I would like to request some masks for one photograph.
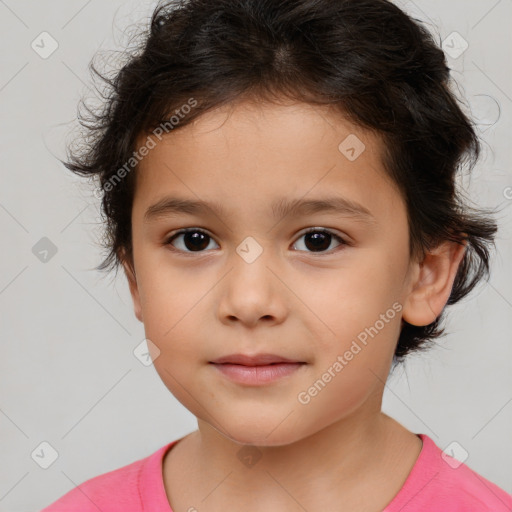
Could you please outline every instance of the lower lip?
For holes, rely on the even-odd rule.
[[[275,381],[281,378],[292,374],[306,363],[277,363],[269,365],[253,366],[247,366],[227,363],[221,364],[210,363],[231,380],[242,384],[255,385],[259,385]]]

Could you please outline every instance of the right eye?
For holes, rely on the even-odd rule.
[[[204,231],[198,228],[188,228],[179,231],[170,236],[167,240],[164,245],[172,246],[173,251],[189,253],[198,252],[202,252],[207,249],[209,244],[208,241],[213,241],[213,239]],[[180,237],[184,237],[181,241],[181,247],[176,248],[173,242],[180,239]]]

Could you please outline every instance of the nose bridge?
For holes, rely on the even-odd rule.
[[[231,279],[235,282],[245,283],[252,287],[256,285],[265,287],[269,285],[268,281],[273,277],[267,266],[271,266],[271,254],[272,250],[268,243],[264,243],[261,238],[259,241],[253,236],[246,236],[236,248],[231,258],[231,263],[234,267],[232,271]]]
[[[252,236],[246,236],[237,247],[236,250],[237,255],[248,265],[251,265],[259,259],[260,259],[264,252],[266,255],[263,260],[267,259],[269,251],[268,242],[266,245],[260,238],[260,242]]]

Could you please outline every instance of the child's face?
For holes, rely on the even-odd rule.
[[[402,307],[412,285],[406,208],[398,191],[385,176],[380,159],[381,141],[320,108],[302,104],[287,106],[241,104],[228,117],[226,108],[204,115],[195,122],[169,134],[141,161],[132,214],[133,245],[136,279],[130,286],[138,319],[144,322],[146,336],[161,352],[152,351],[155,367],[167,387],[186,408],[199,418],[238,442],[265,445],[287,444],[306,437],[352,414],[353,418],[379,413],[384,382],[388,375],[401,325]],[[254,385],[235,383],[208,362],[233,353],[253,354],[269,353],[306,363],[289,375],[265,384]],[[274,216],[271,206],[275,201],[308,201],[336,197],[359,203],[372,214],[361,218],[330,210]],[[170,195],[187,200],[219,203],[226,213],[174,213],[144,220],[146,209]],[[354,133],[367,147],[354,161],[352,152],[341,153],[339,144]],[[199,228],[211,237],[176,236],[172,246],[164,244],[178,229]],[[305,228],[323,228],[351,243],[343,246],[334,236],[304,236]]]

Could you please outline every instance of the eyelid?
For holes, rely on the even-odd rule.
[[[319,226],[316,226],[312,227],[306,228],[302,231],[296,236],[298,237],[302,236],[311,232],[324,232],[330,234],[339,238],[344,242],[348,244],[349,242],[345,236],[338,233],[338,231],[332,228],[330,228]]]

